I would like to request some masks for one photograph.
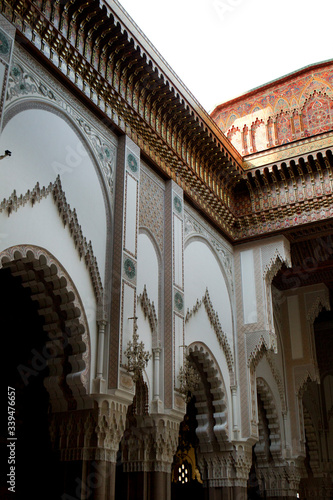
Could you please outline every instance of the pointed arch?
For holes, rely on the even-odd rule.
[[[210,298],[208,289],[206,289],[205,293],[201,300],[196,302],[192,309],[187,311],[185,319],[185,323],[188,322],[192,315],[196,313],[203,304],[206,310],[210,323],[214,330],[219,343],[222,348],[227,362],[228,368],[230,374],[234,373],[234,360],[233,353],[226,335],[223,331],[220,322],[218,315],[214,308]]]
[[[229,129],[238,118],[239,118],[236,113],[232,112],[228,117],[226,120],[226,129]]]
[[[252,350],[250,350],[248,357],[248,365],[253,373],[255,371],[259,363],[263,357],[269,349],[269,347],[267,339],[262,335],[261,335],[258,342],[256,344]]]
[[[333,90],[332,86],[328,84],[326,80],[317,77],[311,79],[305,86],[302,91],[299,98],[298,103],[299,108],[303,107],[305,103],[314,92],[320,92],[326,94],[329,96],[333,96]]]
[[[276,126],[277,132],[278,144],[281,145],[291,142],[293,140],[293,136],[291,122],[291,116],[288,108],[285,110],[281,110],[279,114],[277,115],[276,120]]]
[[[263,150],[267,148],[267,139],[266,128],[264,120],[257,117],[251,128],[253,147],[253,152],[258,152]]]
[[[242,133],[238,127],[235,128],[233,124],[232,127],[228,130],[227,135],[227,137],[231,142],[236,149],[241,153],[244,148],[242,138]]]
[[[306,450],[308,457],[309,462],[307,465],[311,472],[317,472],[319,468],[319,459],[320,455],[318,443],[321,441],[317,434],[317,431],[313,423],[311,415],[306,405],[303,404],[303,414],[304,428],[306,443]]]
[[[320,313],[323,309],[329,311],[331,310],[330,303],[329,295],[327,292],[324,296],[323,294],[317,296],[310,307],[307,312],[307,319],[312,326],[314,322]]]
[[[305,136],[311,135],[312,136],[329,130],[332,128],[333,118],[333,99],[324,91],[315,89],[310,95],[308,93],[301,110],[302,121]]]
[[[281,97],[280,97],[275,104],[274,109],[274,113],[276,114],[281,112],[282,111],[290,110],[289,109],[289,104],[287,100]]]
[[[270,330],[269,347],[274,349],[275,353],[277,349],[277,343],[273,313],[272,288],[272,281],[275,275],[277,274],[284,264],[288,267],[291,267],[291,262],[290,247],[284,239],[279,245],[269,245],[263,248],[262,255],[263,258],[262,265],[263,276],[265,285],[266,304],[267,318]]]
[[[160,324],[159,319],[162,313],[161,309],[162,305],[161,297],[162,293],[162,255],[161,250],[155,237],[149,229],[141,226],[139,230],[138,251],[138,259],[140,259],[140,252],[142,239],[147,238],[147,242],[150,247],[150,268],[155,270],[149,278],[140,274],[140,270],[138,276],[138,294],[137,299],[140,304],[144,314],[144,317],[148,319],[152,337],[153,347],[158,346],[160,341]],[[143,269],[148,267],[144,264]],[[144,253],[147,254],[147,247]],[[142,268],[142,265],[138,268]]]

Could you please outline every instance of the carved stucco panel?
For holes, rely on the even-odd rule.
[[[142,165],[140,176],[140,203],[139,224],[141,228],[145,228],[149,230],[154,237],[162,256],[164,249],[164,187],[156,175],[147,168]]]

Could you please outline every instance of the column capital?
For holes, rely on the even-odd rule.
[[[124,468],[127,472],[139,471],[152,472],[165,472],[170,473],[172,462],[178,446],[179,426],[180,422],[164,414],[165,415],[147,416],[141,416],[136,418],[136,425],[126,430],[122,444],[122,449]]]

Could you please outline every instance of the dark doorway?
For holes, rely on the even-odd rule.
[[[43,329],[43,320],[38,313],[38,304],[30,298],[30,288],[23,288],[20,277],[13,277],[9,268],[0,269],[0,313],[2,344],[1,389],[2,408],[10,410],[1,412],[0,429],[0,445],[1,475],[0,498],[5,499],[24,499],[32,497],[36,500],[55,500],[60,498],[62,485],[59,479],[59,463],[52,451],[49,433],[49,397],[44,385],[45,378],[48,374],[46,359],[46,335]],[[6,482],[15,476],[15,495],[8,489],[13,483]],[[11,467],[15,467],[13,476],[8,476]]]
[[[257,472],[257,459],[254,450],[255,446],[253,446],[252,451],[252,465],[249,474],[249,476],[247,484],[247,496],[248,500],[259,500],[266,497],[261,496],[259,482]]]
[[[197,451],[199,444],[196,434],[197,422],[196,418],[195,397],[192,397],[187,406],[187,411],[183,421],[180,426],[179,437],[179,443],[172,469],[172,485],[171,494],[172,500],[184,500],[188,499],[195,500],[204,500],[204,492],[202,476],[197,463]]]

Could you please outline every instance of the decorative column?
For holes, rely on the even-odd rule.
[[[136,288],[137,270],[138,211],[139,199],[140,149],[126,136],[122,136],[119,141],[117,160],[114,225],[113,268],[111,310],[110,354],[109,363],[109,387],[132,392],[132,399],[134,394],[134,388],[132,380],[123,367],[127,361],[124,355],[128,342],[132,340],[136,316],[137,292]]]
[[[138,415],[134,418],[135,424],[131,428],[126,430],[122,444],[123,467],[126,479],[126,484],[121,493],[124,500],[130,500],[134,498],[139,498],[143,500],[171,500],[171,467],[178,443],[178,435],[179,423],[165,416],[157,416],[153,418],[147,415]]]
[[[98,324],[98,341],[97,360],[96,377],[100,384],[100,389],[102,385],[105,386],[104,371],[104,363],[105,341],[105,331],[107,323],[105,320],[101,320],[97,322]]]
[[[287,397],[289,401],[289,419],[291,442],[291,456],[305,456],[305,436],[303,410],[303,394],[309,380],[320,383],[320,377],[317,363],[313,324],[317,316],[323,308],[330,310],[329,289],[322,283],[314,285],[303,286],[297,289],[291,289],[284,292],[285,300],[281,306],[281,315],[283,319],[283,328],[284,336],[283,340],[286,356],[286,378],[291,381],[287,386]],[[315,400],[311,404],[318,404]]]
[[[162,350],[160,347],[155,347],[157,348],[153,348],[153,393],[152,412],[155,413],[159,413],[160,397],[160,354]]]
[[[11,64],[11,61],[14,44],[15,34],[15,27],[9,22],[0,14],[0,134],[2,129],[3,116],[4,112],[5,100],[7,86]],[[0,156],[4,154],[4,152],[0,152]]]
[[[300,497],[298,495],[300,491],[300,482],[303,472],[304,465],[302,464],[302,460],[294,460],[291,464],[285,463],[270,465],[266,463],[266,467],[261,467],[258,472],[259,488],[262,498],[266,498],[268,500],[292,500]],[[309,496],[307,497],[301,497],[302,498],[316,498],[313,496]]]
[[[95,408],[77,411],[51,414],[50,434],[53,447],[61,462],[61,468],[59,468],[59,484],[61,484],[61,500],[116,500],[115,493],[115,477],[117,453],[120,441],[123,434],[126,420],[127,405],[113,400],[102,399],[95,402]]]
[[[166,186],[165,199],[165,265],[164,270],[165,310],[164,314],[165,320],[165,325],[164,329],[165,335],[164,340],[165,394],[164,399],[166,408],[178,411],[185,412],[185,407],[183,398],[173,391],[177,384],[177,376],[183,364],[184,344],[184,252],[183,244],[184,238],[184,226],[183,193],[180,187],[172,181],[169,181]]]
[[[234,451],[216,452],[200,454],[199,460],[200,470],[205,471],[203,477],[207,500],[224,500],[228,499],[243,500],[247,500],[247,488],[252,459],[252,448],[243,444],[239,446],[235,445]]]
[[[273,311],[271,285],[272,279],[284,262],[287,266],[291,265],[289,243],[283,236],[268,238],[263,242],[248,243],[237,247],[235,251],[235,272],[237,315],[237,333],[239,380],[241,406],[240,411],[240,424],[243,437],[247,436],[253,444],[258,439],[256,388],[255,366],[263,349],[276,351],[277,342],[273,318]]]

